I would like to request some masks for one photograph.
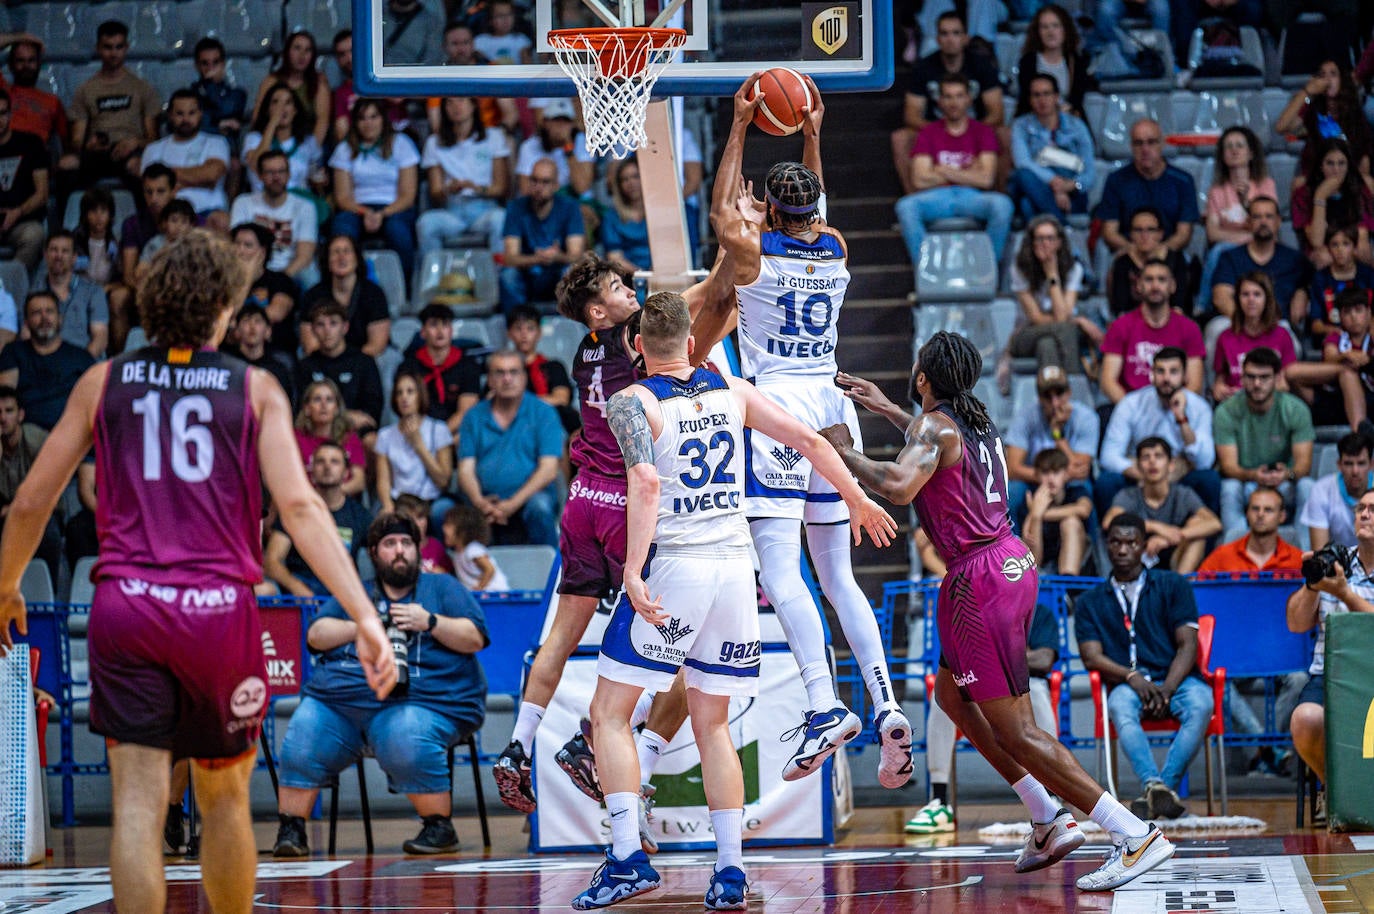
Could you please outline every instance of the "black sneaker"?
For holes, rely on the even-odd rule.
[[[580,792],[598,802],[604,802],[604,795],[597,777],[594,754],[584,734],[580,732],[562,747],[555,756],[555,761],[568,775]]]
[[[502,802],[509,807],[526,814],[534,812],[536,805],[532,785],[530,760],[520,741],[512,740],[496,761],[493,774]]]
[[[459,848],[459,842],[449,816],[432,815],[424,817],[421,831],[416,838],[404,842],[403,849],[407,854],[439,854],[456,852]]]
[[[181,856],[185,854],[187,849],[187,842],[184,813],[181,804],[169,805],[163,832],[165,856]]]
[[[309,851],[304,818],[279,813],[280,824],[272,853],[275,858],[296,858],[309,856]]]
[[[1183,816],[1187,810],[1175,792],[1162,782],[1155,782],[1149,786],[1147,793],[1152,814],[1151,819],[1175,819]]]

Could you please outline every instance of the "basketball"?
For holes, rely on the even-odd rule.
[[[755,85],[754,91],[763,93],[763,102],[755,111],[753,123],[760,130],[773,136],[788,136],[797,132],[802,126],[805,116],[803,109],[812,107],[814,103],[811,87],[800,73],[790,68],[776,67],[762,73]]]

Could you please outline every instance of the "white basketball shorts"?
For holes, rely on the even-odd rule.
[[[753,429],[745,429],[746,449],[745,511],[749,518],[784,517],[822,524],[838,523],[848,520],[848,509],[831,483],[814,471],[809,461],[791,447],[784,445]],[[849,427],[857,450],[863,447],[855,406],[832,382],[804,382],[758,386],[759,391],[803,424],[817,430],[842,422]]]

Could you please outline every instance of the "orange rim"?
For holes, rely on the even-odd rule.
[[[548,33],[548,39],[555,48],[573,47],[577,44],[583,44],[595,51],[603,51],[619,42],[624,46],[637,42],[655,48],[669,47],[687,38],[686,30],[673,28],[634,27],[602,28],[554,29]]]

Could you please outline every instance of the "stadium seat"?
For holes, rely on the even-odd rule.
[[[997,287],[997,264],[991,243],[985,233],[979,232],[929,233],[922,244],[920,260],[916,273],[916,290],[923,302],[936,302],[988,301],[995,295]]]
[[[481,347],[491,348],[493,344],[488,325],[484,320],[476,318],[455,318],[452,322],[453,341],[466,340],[476,343]]]
[[[1266,147],[1273,152],[1286,152],[1297,155],[1305,144],[1301,139],[1290,140],[1284,135],[1277,133],[1274,129],[1282,112],[1288,103],[1292,93],[1284,89],[1270,86],[1265,88],[1261,94],[1261,102],[1271,125],[1269,134],[1261,139],[1265,141]]]
[[[285,7],[288,34],[303,29],[310,32],[321,46],[327,45],[338,31],[351,27],[351,10],[347,0],[286,0]]]
[[[1296,156],[1286,153],[1270,153],[1266,158],[1266,166],[1275,183],[1275,187],[1282,216],[1286,219],[1290,216],[1290,206],[1293,181],[1298,164],[1298,160]]]
[[[1149,118],[1158,122],[1164,135],[1176,132],[1170,95],[1163,92],[1137,92],[1129,94],[1114,92],[1106,96],[1099,122],[1090,125],[1098,142],[1098,153],[1105,158],[1129,160],[1131,156],[1130,143],[1130,126],[1141,119]],[[1165,155],[1173,155],[1177,148],[1165,145]]]
[[[129,57],[158,58],[176,57],[189,54],[194,42],[188,44],[186,40],[186,28],[180,17],[180,3],[169,0],[141,0],[122,4],[132,8],[128,18],[123,20],[130,26],[129,43]],[[87,23],[91,22],[91,16],[101,10],[102,4],[87,10]]]
[[[489,552],[494,563],[505,575],[512,590],[545,590],[556,556],[555,549],[546,545],[491,546]]]
[[[15,10],[17,25],[44,41],[45,59],[49,62],[67,60],[90,60],[94,50],[95,40],[94,33],[85,31],[83,27],[83,3],[68,2],[64,3],[37,3],[24,5]]]
[[[1019,62],[1024,36],[1010,34],[999,32],[995,39],[995,53],[1000,75],[1003,81],[1006,94],[1015,98],[1018,92]],[[1015,105],[1008,105],[1008,109],[1014,109]]]
[[[979,380],[974,389],[974,395],[980,399],[987,407],[990,419],[1001,429],[1005,429],[1012,416],[1010,399],[1001,395],[993,378],[985,375]]]
[[[1311,474],[1313,478],[1319,478],[1336,473],[1339,456],[1338,448],[1332,443],[1319,443],[1314,445],[1314,454]]]
[[[267,77],[272,68],[273,59],[270,55],[246,56],[235,56],[231,55],[226,64],[226,77],[231,84],[245,90],[251,104],[259,87]],[[252,113],[251,108],[248,113],[250,118]]]
[[[92,602],[95,586],[91,579],[91,573],[97,560],[97,556],[84,556],[78,560],[72,572],[72,584],[69,602],[73,604],[83,604],[88,605]]]
[[[101,65],[98,60],[91,60],[87,51],[87,58],[82,62],[75,62],[60,64],[53,64],[54,69],[60,69],[59,79],[66,92],[70,94],[64,97],[71,97],[80,86],[100,71]]]
[[[20,580],[21,593],[27,603],[52,603],[55,597],[53,584],[47,563],[40,559],[32,559],[25,567]]]
[[[585,326],[575,321],[558,315],[543,317],[541,324],[541,338],[536,350],[547,357],[558,361],[571,372],[572,365],[579,345],[588,332]]]
[[[1158,29],[1131,29],[1123,49],[1129,56],[1138,53],[1137,45],[1157,51],[1163,58],[1163,74],[1158,77],[1131,76],[1123,77],[1105,77],[1098,79],[1104,92],[1166,92],[1174,88],[1174,75],[1177,69],[1171,41],[1167,33]]]
[[[421,330],[421,322],[413,316],[402,316],[391,319],[390,340],[391,346],[404,354]]]
[[[485,250],[444,250],[428,252],[421,260],[415,284],[411,310],[418,313],[439,290],[441,280],[446,273],[464,272],[472,281],[474,302],[451,306],[456,317],[487,315],[498,301],[497,273],[489,252]]]
[[[257,0],[186,0],[182,3],[181,15],[186,28],[185,39],[191,47],[203,36],[217,37],[225,46],[230,65],[240,56],[270,54],[274,32],[278,31],[280,5],[270,5]],[[249,92],[250,98],[254,97],[258,84],[235,83]]]
[[[123,187],[111,190],[114,203],[114,212],[112,222],[112,231],[117,235],[125,219],[136,213],[137,209],[132,194]],[[68,198],[62,224],[65,229],[75,230],[79,222],[81,201],[84,196],[84,191],[77,191]]]
[[[1176,120],[1185,129],[1195,133],[1220,133],[1231,126],[1245,126],[1252,130],[1262,141],[1272,132],[1272,126],[1261,95],[1255,92],[1202,91],[1194,96],[1196,107],[1191,120],[1185,123],[1176,108]],[[1196,151],[1209,159],[1215,151],[1209,147],[1198,147]]]
[[[149,341],[145,331],[141,326],[135,326],[130,329],[126,338],[125,351],[134,351],[149,345]]]
[[[370,264],[375,275],[377,283],[385,292],[391,317],[395,318],[405,313],[406,296],[405,291],[405,278],[399,255],[392,250],[364,250],[364,259]]]
[[[28,273],[23,264],[16,261],[0,261],[0,289],[10,294],[13,298],[16,305],[21,311],[29,289],[29,282]]]
[[[396,422],[396,417],[391,407],[391,394],[396,374],[404,359],[402,351],[392,346],[388,346],[376,359],[381,382],[383,397],[382,426]],[[364,554],[360,553],[359,558],[363,558]]]
[[[983,359],[983,370],[985,374],[991,373],[995,366],[999,340],[992,303],[979,302],[963,304],[923,304],[913,309],[913,360],[918,349],[937,332],[945,331],[965,336],[977,347]],[[1010,308],[1016,308],[1013,301]]]
[[[142,69],[142,76],[155,87],[165,106],[175,90],[191,86],[198,78],[193,59],[189,57],[180,57],[173,60],[146,62]]]
[[[1195,90],[1230,90],[1259,89],[1263,87],[1266,64],[1263,45],[1258,31],[1252,27],[1240,26],[1242,62],[1255,68],[1258,72],[1247,76],[1192,76],[1188,83],[1189,88]],[[1195,28],[1189,44],[1187,70],[1196,71],[1201,63],[1203,54],[1203,28]]]

